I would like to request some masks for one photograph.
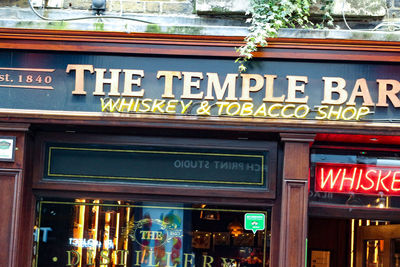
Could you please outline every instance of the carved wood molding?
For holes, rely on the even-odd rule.
[[[281,267],[294,266],[303,267],[305,264],[305,256],[306,246],[305,242],[307,234],[307,227],[308,185],[307,181],[298,180],[294,181],[284,181],[283,187],[283,191],[281,227],[280,261],[279,266]]]
[[[24,123],[4,123],[0,122],[0,131],[12,131],[25,132],[29,130],[30,124]]]
[[[5,265],[11,267],[16,265],[18,248],[17,250],[18,242],[17,237],[19,228],[22,197],[22,193],[21,170],[0,169],[0,195],[1,203],[0,205],[3,217],[0,223],[0,242],[6,246],[0,252],[0,257]]]
[[[286,142],[296,142],[309,143],[313,143],[316,136],[315,134],[311,134],[295,133],[280,133],[281,141]]]
[[[0,33],[0,49],[21,49],[57,51],[96,52],[139,54],[181,55],[200,56],[230,57],[234,58],[238,56],[235,48],[243,44],[244,37],[230,36],[206,36],[139,33],[107,32],[77,31],[43,30],[1,28]],[[319,60],[335,60],[400,62],[400,47],[397,42],[374,41],[364,40],[320,39],[280,38],[273,38],[268,41],[268,47],[260,49],[253,55],[258,58],[275,58]]]

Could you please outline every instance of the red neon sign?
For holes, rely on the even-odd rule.
[[[316,163],[315,187],[315,191],[323,192],[342,193],[354,193],[380,195],[400,195],[400,167],[380,166],[357,164],[342,164],[320,163]]]

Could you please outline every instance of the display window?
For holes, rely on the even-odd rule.
[[[112,201],[101,199],[72,199],[44,198],[37,201],[33,249],[33,266],[164,266],[168,267],[221,266],[269,266],[271,208],[259,209],[237,206],[198,204],[140,202],[132,201]]]
[[[388,151],[362,150],[352,150],[348,151],[331,149],[329,150],[316,150],[311,155],[311,166],[310,189],[309,201],[312,206],[331,204],[339,207],[343,207],[347,208],[353,206],[360,208],[385,208],[400,209],[400,152]]]
[[[308,267],[331,267],[335,266],[364,267],[395,267],[400,266],[399,240],[400,236],[400,178],[400,154],[396,150],[370,149],[354,148],[350,149],[312,149],[311,160],[309,202],[308,247]]]

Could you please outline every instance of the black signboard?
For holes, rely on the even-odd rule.
[[[96,181],[107,182],[165,184],[225,187],[269,189],[268,169],[269,151],[263,151],[228,149],[178,148],[165,147],[135,146],[86,145],[76,144],[50,144],[46,148],[46,165],[44,171],[44,179],[53,180],[70,180],[79,182]]]
[[[0,54],[0,113],[15,114],[21,113],[25,116],[59,116],[66,115],[77,118],[83,115],[99,117],[106,116],[129,120],[137,114],[146,115],[200,116],[205,118],[220,117],[251,118],[263,119],[334,121],[397,122],[398,118],[400,83],[398,76],[400,65],[393,63],[370,63],[330,61],[273,60],[253,60],[246,73],[237,73],[237,66],[232,58],[152,56],[89,54],[77,53],[22,51],[10,51],[2,50]]]

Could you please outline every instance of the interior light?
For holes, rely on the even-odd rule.
[[[235,218],[235,220],[227,225],[229,226],[227,227],[231,235],[235,236],[236,237],[242,234],[243,234],[244,230],[243,227],[239,221]]]

